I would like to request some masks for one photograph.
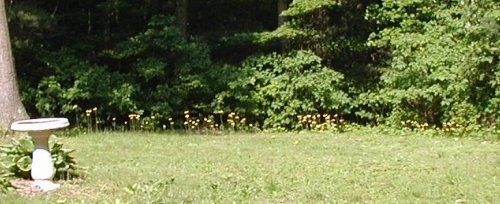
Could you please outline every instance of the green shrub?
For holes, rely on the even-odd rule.
[[[0,166],[0,193],[5,193],[10,191],[14,189],[14,187],[10,182],[7,174],[3,168],[3,167]]]
[[[23,137],[12,141],[11,144],[0,147],[0,157],[1,155],[0,163],[2,168],[7,172],[3,174],[7,177],[13,177],[30,179],[30,173],[32,157],[32,153],[34,149],[33,143],[30,137]],[[50,151],[52,155],[52,160],[56,170],[55,179],[61,179],[68,178],[74,174],[78,167],[74,158],[70,154],[75,150],[64,149],[62,143],[56,141],[55,136],[51,136],[51,140],[49,141]]]
[[[160,15],[151,18],[145,30],[131,37],[120,41],[108,48],[100,51],[97,59],[78,56],[79,50],[64,47],[57,51],[39,53],[42,62],[49,75],[42,76],[37,86],[25,91],[25,101],[35,101],[34,108],[43,116],[65,115],[79,118],[83,122],[85,115],[82,111],[88,108],[99,107],[100,118],[105,115],[122,116],[141,111],[148,114],[170,115],[175,112],[190,107],[208,106],[215,94],[214,90],[226,81],[217,79],[224,76],[224,67],[212,65],[209,46],[195,39],[186,39],[177,29],[172,18]]]
[[[257,119],[264,128],[284,129],[296,129],[300,128],[297,118],[298,114],[325,112],[336,113],[347,112],[350,99],[342,89],[343,85],[343,75],[321,64],[322,59],[310,51],[294,51],[287,54],[279,54],[275,53],[251,57],[244,62],[239,71],[235,72],[234,78],[229,84],[229,90],[218,94],[215,103],[218,109],[229,109]]]
[[[217,74],[217,71],[211,70],[212,66],[209,47],[204,43],[183,37],[174,24],[174,18],[160,15],[151,18],[145,31],[137,34],[129,39],[118,43],[113,49],[104,50],[102,55],[110,61],[119,62],[131,62],[123,64],[117,72],[125,79],[122,89],[126,90],[126,94],[121,91],[112,92],[118,98],[127,94],[126,100],[111,100],[112,105],[121,107],[122,101],[132,101],[135,106],[125,106],[120,111],[122,115],[142,110],[146,113],[160,113],[166,115],[185,108],[204,104],[213,94],[210,87],[218,80],[211,80],[211,74]]]
[[[10,191],[14,189],[13,185],[10,182],[7,178],[4,178],[0,176],[0,193],[5,193]]]
[[[28,178],[30,169],[32,153],[34,149],[34,145],[29,137],[23,137],[17,140],[13,140],[11,144],[0,147],[0,153],[1,159],[0,159],[2,167],[6,170],[5,175],[11,177],[15,177]]]
[[[360,111],[358,115],[374,120],[384,117],[391,124],[398,124],[402,121],[410,120],[439,126],[451,122],[493,125],[499,116],[499,111],[500,69],[498,51],[500,39],[498,22],[500,18],[499,5],[491,0],[486,0],[479,3],[472,1],[449,1],[437,3],[429,0],[421,1],[410,0],[404,1],[387,0],[379,5],[372,6],[366,17],[384,28],[371,35],[368,43],[382,52],[387,54],[386,63],[378,68],[383,72],[380,81],[380,87],[373,92],[368,92],[360,96],[360,104],[367,112]]]

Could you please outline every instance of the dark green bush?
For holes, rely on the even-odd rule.
[[[250,58],[244,62],[234,76],[234,80],[229,82],[229,90],[218,94],[215,103],[219,109],[225,109],[234,110],[239,113],[243,113],[249,117],[257,119],[264,128],[275,128],[296,129],[301,127],[296,115],[321,112],[328,113],[345,112],[351,99],[341,89],[343,81],[343,75],[326,67],[321,64],[321,58],[309,51],[295,51],[288,54],[278,54],[258,55]]]
[[[384,51],[387,55],[387,66],[380,67],[382,74],[379,88],[360,96],[360,106],[364,107],[368,112],[359,112],[361,116],[373,119],[382,117],[392,124],[398,124],[402,121],[410,120],[440,126],[449,122],[469,124],[482,124],[491,125],[500,115],[499,95],[500,85],[500,72],[499,57],[500,29],[498,25],[500,17],[499,4],[491,0],[483,1],[477,4],[473,1],[463,2],[456,1],[436,3],[432,1],[398,1],[388,0],[378,5],[372,7],[366,16],[384,29],[371,35],[369,44]]]
[[[84,109],[91,109],[98,106],[101,115],[125,116],[131,113],[142,112],[148,114],[160,114],[164,116],[185,109],[195,107],[207,107],[215,94],[214,90],[224,82],[217,79],[225,73],[219,70],[224,66],[214,66],[210,59],[210,52],[207,45],[196,40],[183,37],[174,24],[173,18],[165,16],[156,16],[151,18],[145,30],[129,38],[118,42],[110,48],[101,50],[96,58],[88,59],[78,55],[80,51],[76,49],[64,47],[57,51],[41,52],[38,57],[45,67],[46,75],[42,77],[35,90],[26,91],[25,98],[29,98],[36,102],[35,107],[42,116],[67,115],[78,115],[82,117]]]

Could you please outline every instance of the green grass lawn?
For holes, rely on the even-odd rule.
[[[48,195],[44,194],[29,198],[13,194],[4,195],[1,199],[6,203],[41,202],[79,202],[83,199],[87,202],[130,203],[164,202],[209,203],[357,203],[453,203],[460,200],[469,203],[500,203],[500,146],[498,141],[485,141],[469,138],[434,138],[416,135],[401,137],[362,133],[348,133],[335,135],[324,133],[284,134],[265,133],[212,136],[114,132],[59,138],[67,148],[77,149],[74,153],[80,165],[87,167],[82,183],[62,182],[62,188]]]

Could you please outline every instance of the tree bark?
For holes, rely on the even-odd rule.
[[[177,24],[179,30],[183,36],[187,36],[187,32],[188,16],[188,0],[177,0],[176,14],[176,18]]]
[[[282,26],[286,21],[287,20],[286,17],[282,16],[280,16],[281,13],[287,9],[288,9],[289,1],[287,0],[277,0],[277,7],[278,23],[278,27]],[[287,39],[282,39],[280,43],[281,43],[281,49],[284,53],[285,52],[289,50],[289,43]]]
[[[278,22],[278,27],[282,25],[283,25],[286,20],[286,18],[280,15],[284,10],[288,9],[288,0],[277,0],[277,6]]]
[[[5,6],[5,0],[0,0],[0,130],[7,130],[12,122],[22,119],[27,119],[28,116],[20,98],[16,77],[16,73],[14,67],[14,61],[12,53]]]

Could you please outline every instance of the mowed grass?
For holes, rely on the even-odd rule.
[[[41,202],[74,202],[143,203],[183,203],[391,203],[500,203],[500,146],[498,141],[483,141],[470,138],[433,138],[416,135],[406,136],[392,136],[363,133],[330,134],[324,133],[273,133],[239,134],[212,136],[113,132],[59,138],[67,148],[77,149],[74,153],[80,165],[88,167],[82,182],[62,182],[62,188],[50,194],[43,194],[28,198],[13,193],[2,198],[5,203]]]

